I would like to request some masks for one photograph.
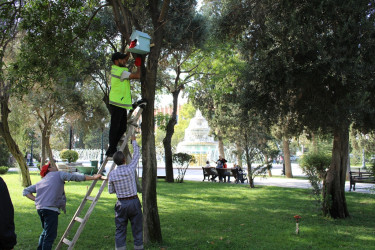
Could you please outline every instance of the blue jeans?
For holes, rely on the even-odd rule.
[[[128,220],[130,220],[134,241],[134,249],[143,249],[143,225],[141,205],[139,199],[138,198],[130,200],[117,200],[115,207],[115,222],[116,226],[115,243],[116,249],[125,250],[126,248],[126,239]]]
[[[53,243],[57,236],[58,221],[58,217],[59,213],[58,212],[47,209],[38,209],[37,211],[40,217],[43,230],[41,234],[39,239],[38,250],[48,250],[52,249],[52,247]]]

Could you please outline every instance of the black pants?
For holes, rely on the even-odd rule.
[[[109,134],[109,147],[107,151],[107,153],[113,153],[117,151],[117,145],[119,141],[123,135],[126,131],[127,127],[127,110],[124,108],[118,107],[110,104],[111,118]]]

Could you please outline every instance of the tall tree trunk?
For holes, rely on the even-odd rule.
[[[254,182],[253,175],[252,171],[251,158],[250,154],[249,149],[248,147],[245,147],[246,163],[247,161],[248,170],[247,168],[248,172],[248,176],[249,184],[250,188],[254,188],[255,187]]]
[[[269,158],[267,154],[265,156],[265,163],[267,167],[269,164]],[[271,177],[272,177],[272,173],[271,168],[267,168],[268,176]]]
[[[285,172],[285,176],[288,178],[293,178],[291,164],[290,158],[289,141],[284,135],[283,138],[283,148],[284,156]]]
[[[144,243],[146,244],[152,242],[161,242],[162,238],[159,215],[158,212],[156,187],[157,177],[157,166],[155,146],[154,125],[154,108],[156,79],[158,59],[160,52],[160,48],[161,38],[159,33],[155,33],[155,47],[152,49],[147,62],[147,71],[145,75],[144,59],[142,62],[142,68],[141,85],[142,97],[146,99],[148,103],[142,114],[142,122],[141,126],[142,130],[142,154],[143,170],[142,179],[143,193],[142,197],[143,205],[143,213]]]
[[[220,130],[217,136],[218,138],[218,147],[219,155],[224,158],[225,158],[224,147],[223,139],[222,138],[220,134]]]
[[[311,135],[312,146],[313,150],[315,153],[318,152],[318,146],[317,139],[315,133],[312,132]]]
[[[29,170],[26,164],[26,161],[23,155],[14,139],[12,137],[9,128],[8,119],[10,111],[8,106],[9,96],[2,96],[0,100],[1,104],[1,114],[0,131],[1,135],[4,139],[10,152],[16,160],[19,166],[21,172],[22,182],[22,186],[26,187],[31,185],[31,181],[30,177]]]
[[[50,129],[49,127],[47,132],[46,139],[46,143],[45,145],[48,157],[50,162],[52,166],[56,167],[55,159],[53,157],[52,148],[51,150],[50,141]]]
[[[347,206],[345,195],[345,189],[346,171],[348,163],[348,154],[349,132],[349,126],[342,125],[342,127],[338,127],[334,129],[333,135],[334,137],[332,153],[332,159],[331,164],[323,184],[323,212],[325,215],[329,215],[333,218],[345,218],[350,216],[348,211]]]
[[[250,187],[250,188],[254,188],[255,187],[254,183],[252,167],[251,165],[252,157],[250,155],[250,150],[248,146],[249,144],[248,140],[248,136],[249,135],[245,134],[245,153],[247,165],[248,171],[248,179]]]
[[[242,159],[243,149],[240,145],[240,144],[236,142],[235,144],[236,146],[237,156],[236,154],[237,160],[237,164],[241,166],[242,168],[243,164]]]
[[[173,98],[173,110],[172,115],[169,121],[168,122],[166,129],[166,135],[164,139],[163,140],[164,149],[165,153],[165,161],[166,181],[169,182],[174,182],[173,170],[172,153],[171,141],[174,133],[174,128],[177,122],[177,114],[178,100],[178,96],[180,92],[180,89],[175,90],[177,91],[172,92]]]
[[[41,168],[46,162],[46,143],[47,133],[47,129],[45,125],[43,126],[39,126],[41,130],[41,162],[40,160]]]

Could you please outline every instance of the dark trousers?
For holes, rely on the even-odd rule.
[[[126,250],[126,242],[127,228],[129,219],[131,223],[132,232],[134,240],[134,249],[143,249],[143,225],[141,205],[139,199],[137,198],[130,200],[117,200],[115,207],[115,222],[116,228],[115,239],[115,243],[116,249],[122,250]]]
[[[52,247],[53,243],[57,236],[58,221],[58,217],[59,213],[58,212],[47,209],[38,209],[37,211],[40,217],[41,222],[43,230],[41,234],[39,239],[38,250],[48,250],[52,249]]]
[[[117,145],[119,141],[123,135],[126,131],[127,127],[127,111],[125,108],[121,108],[113,105],[110,105],[111,114],[111,118],[109,134],[109,147],[107,151],[109,153],[113,153],[117,151]]]

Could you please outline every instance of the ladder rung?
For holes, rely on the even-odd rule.
[[[94,201],[95,199],[95,197],[89,196],[87,196],[86,199],[89,200]]]
[[[105,180],[101,185],[97,194],[96,197],[89,196],[93,190],[94,187],[97,183],[97,181],[93,181],[92,185],[90,187],[87,191],[86,195],[69,224],[63,235],[60,240],[56,248],[57,249],[61,249],[63,243],[69,246],[68,249],[73,249],[91,214],[108,180]],[[132,133],[134,132],[134,127],[138,127],[136,121],[139,120],[143,110],[141,107],[136,114],[130,113],[129,114],[130,119],[128,125],[129,125],[129,129],[124,136],[124,139],[129,138]],[[81,224],[76,231],[72,241],[71,241],[66,238],[73,227],[75,221],[80,222]],[[88,209],[86,214],[83,219],[77,216],[81,213],[85,205],[87,200],[93,201]],[[108,157],[106,156],[98,172],[102,172],[106,165],[109,160],[113,160],[113,157]],[[124,150],[128,142],[124,141],[123,140],[120,150]],[[113,162],[109,172],[113,170],[116,164]]]
[[[85,220],[79,217],[75,217],[75,219],[78,223],[79,222],[81,223]]]
[[[72,242],[69,240],[65,238],[63,239],[63,243],[64,243],[69,246],[71,246]]]

